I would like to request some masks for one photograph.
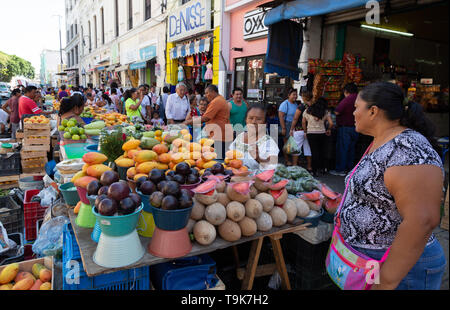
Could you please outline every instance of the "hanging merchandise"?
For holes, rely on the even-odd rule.
[[[199,66],[197,69],[196,67],[196,77],[195,84],[200,84],[201,80],[200,81],[201,71],[200,73],[201,69]]]
[[[180,82],[184,80],[184,71],[183,66],[179,66],[178,69],[178,82]]]
[[[207,69],[205,65],[202,65],[201,68],[201,73],[202,81],[205,82],[206,69]]]
[[[206,65],[207,69],[204,77],[205,80],[212,80],[213,78],[213,72],[212,67],[213,67],[211,63],[209,63]]]
[[[186,80],[188,80],[192,79],[192,68],[190,67],[186,67],[184,68],[185,72]]]
[[[192,56],[188,56],[186,59],[186,65],[188,66],[192,66],[190,67],[194,66],[194,57]]]

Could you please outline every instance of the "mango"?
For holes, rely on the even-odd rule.
[[[205,169],[212,168],[213,165],[217,163],[216,161],[212,160],[210,161],[206,162],[208,163],[203,164],[203,168]]]
[[[15,283],[12,289],[13,290],[28,290],[34,285],[35,281],[34,277],[30,277],[28,276],[18,282]]]
[[[135,149],[140,146],[141,141],[139,140],[130,140],[128,141],[122,145],[122,150],[127,151],[134,149]]]
[[[128,168],[134,166],[135,164],[134,160],[132,159],[127,158],[123,158],[115,161],[116,165],[120,167],[124,167]]]
[[[214,152],[214,148],[210,146],[202,146],[201,148],[201,152],[203,153],[210,152]]]
[[[127,158],[135,160],[134,159],[135,155],[140,152],[138,151],[140,150],[134,149],[133,150],[129,150],[127,153],[127,157],[126,155]]]
[[[214,140],[206,138],[202,138],[200,141],[200,144],[203,146],[212,146],[214,144]]]
[[[95,180],[97,180],[98,179],[90,176],[85,176],[78,179],[74,182],[74,185],[82,188],[86,189],[87,185],[91,182]]]
[[[84,171],[80,171],[78,172],[72,177],[71,182],[74,183],[75,183],[76,180],[82,177],[87,176],[87,175]]]
[[[132,167],[128,169],[127,172],[127,178],[129,179],[133,179],[136,174],[136,168],[134,167]]]
[[[44,283],[40,286],[40,290],[51,290],[51,284],[50,282],[46,282]]]
[[[167,153],[169,151],[168,147],[164,144],[160,144],[156,145],[151,149],[159,155],[164,154],[162,153]]]
[[[32,272],[35,277],[43,282],[47,282],[51,280],[52,274],[52,272],[43,265],[37,263],[32,266]]]
[[[204,152],[206,153],[202,153],[202,158],[207,162],[213,160],[217,158],[217,154],[213,152]]]
[[[99,179],[105,171],[109,171],[113,170],[109,167],[103,164],[96,164],[89,167],[88,167],[87,171],[87,175],[95,178]]]
[[[89,164],[85,164],[84,166],[83,164],[82,171],[82,172],[86,173],[87,171],[88,166],[89,168]]]
[[[175,139],[172,143],[172,145],[175,147],[179,147],[177,148],[182,147],[189,148],[189,142],[179,138]]]
[[[146,137],[142,138],[141,144],[140,144],[143,149],[146,149],[151,150],[154,146],[159,144],[161,143],[158,139]]]
[[[136,174],[133,179],[135,182],[141,177],[144,176],[148,178],[148,174],[144,174],[140,173],[142,174]]]
[[[74,210],[74,214],[78,214],[81,206],[81,203],[83,202],[79,201],[75,207]]]
[[[171,155],[167,153],[163,153],[158,156],[158,161],[161,163],[165,164],[169,164],[171,160]]]
[[[155,168],[158,169],[162,170],[166,170],[170,168],[169,167],[167,164],[157,163]]]
[[[82,159],[85,163],[90,165],[103,164],[108,158],[103,154],[96,152],[90,152],[83,155]]]
[[[36,278],[29,272],[25,272],[21,271],[23,272],[19,272],[14,279],[14,283],[15,281],[16,283],[26,278],[27,277],[32,277],[34,279]]]
[[[17,263],[13,263],[8,265],[2,270],[2,271],[0,274],[0,285],[7,284],[14,280],[17,275],[19,271],[19,264]]]
[[[188,159],[184,161],[190,165],[190,167],[194,167],[196,163],[196,161],[192,159]]]
[[[10,284],[5,284],[0,286],[0,290],[12,290],[13,286],[13,284],[9,283]]]
[[[156,159],[158,155],[153,151],[149,150],[143,150],[136,154],[135,158],[133,159],[138,163],[139,163],[151,161]]]
[[[151,170],[155,169],[157,166],[159,164],[153,161],[148,161],[150,162],[145,162],[138,165],[136,169],[136,172],[140,174],[149,174]]]
[[[232,159],[241,159],[245,156],[239,151],[235,150],[230,150],[226,152],[225,157],[231,160]]]
[[[202,154],[201,153],[197,151],[194,151],[190,153],[190,159],[195,160],[201,159],[202,158]]]
[[[40,288],[43,283],[39,278],[38,280],[36,280],[34,284],[29,290],[40,290]]]

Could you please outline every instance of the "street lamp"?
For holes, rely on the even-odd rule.
[[[60,55],[61,69],[63,65],[62,48],[62,43],[61,26],[61,20],[62,16],[60,15],[52,15],[52,17],[58,17],[59,23],[59,31],[60,47]]]

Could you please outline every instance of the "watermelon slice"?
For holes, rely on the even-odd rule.
[[[274,175],[275,171],[273,168],[272,170],[268,170],[258,174],[256,176],[258,179],[264,182],[269,182],[272,178]]]
[[[340,195],[340,194],[335,192],[328,187],[327,185],[323,184],[321,184],[321,191],[324,196],[332,200],[337,199]]]
[[[334,214],[339,206],[342,200],[342,196],[341,196],[336,199],[332,200],[331,199],[327,199],[325,203],[325,208],[329,213]]]
[[[275,200],[280,197],[283,193],[285,189],[283,188],[284,189],[276,190],[270,190],[270,193]]]
[[[235,191],[240,194],[245,195],[249,194],[250,192],[250,188],[254,181],[248,181],[248,182],[230,183],[230,185],[233,189]]]
[[[214,179],[219,183],[226,179],[227,177],[228,179],[228,176],[220,174],[216,174],[218,175],[209,175],[205,178],[209,180],[210,179]]]
[[[288,178],[283,180],[275,184],[270,185],[270,189],[274,191],[276,191],[284,189],[289,182]]]
[[[209,179],[209,180],[197,186],[197,187],[191,190],[195,193],[201,194],[205,194],[215,190],[218,180],[216,179]]]
[[[321,192],[317,190],[314,190],[314,191],[307,193],[301,193],[299,198],[304,199],[302,200],[315,201],[320,200],[323,196]]]

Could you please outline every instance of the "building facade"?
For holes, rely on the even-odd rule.
[[[65,73],[67,74],[65,77],[69,85],[80,85],[80,70],[79,66],[80,60],[80,56],[81,40],[79,32],[79,20],[80,16],[78,11],[82,1],[78,0],[66,0],[65,18],[66,24],[66,43],[64,51],[67,58],[63,61],[66,65]]]
[[[39,76],[41,84],[47,87],[56,87],[58,84],[59,76],[55,74],[58,73],[58,66],[61,62],[60,55],[60,51],[52,50],[44,50],[41,52],[40,59],[41,59]]]

